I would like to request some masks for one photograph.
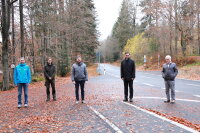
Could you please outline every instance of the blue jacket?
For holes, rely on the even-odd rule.
[[[14,84],[17,85],[19,83],[30,83],[31,81],[31,74],[30,67],[28,65],[24,64],[20,64],[16,66],[14,70]]]

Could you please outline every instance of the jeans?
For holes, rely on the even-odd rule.
[[[133,80],[124,80],[124,97],[127,101],[128,97],[128,86],[129,88],[130,93],[129,98],[132,99],[133,97]]]
[[[169,81],[165,81],[165,85],[166,91],[167,100],[170,100],[170,89],[171,91],[171,99],[174,100],[175,100],[175,81],[171,81],[167,80]]]
[[[75,88],[76,100],[79,101],[79,85],[81,89],[81,97],[83,101],[84,99],[84,89],[85,81],[75,81]]]
[[[24,90],[24,104],[28,104],[28,83],[18,83],[18,105],[22,105],[21,99],[22,91],[22,87]]]

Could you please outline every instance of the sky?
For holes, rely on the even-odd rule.
[[[114,24],[117,20],[119,13],[122,1],[123,0],[94,0],[94,2],[96,9],[98,17],[97,18],[99,25],[98,24],[98,29],[100,33],[100,37],[99,40],[101,41],[105,39],[110,35]]]

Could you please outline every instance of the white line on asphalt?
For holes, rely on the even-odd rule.
[[[167,98],[162,97],[135,97],[133,98],[140,99],[160,99],[163,100]],[[193,102],[200,103],[200,101],[198,100],[184,99],[175,98],[177,99],[175,100],[189,102]]]
[[[105,117],[100,113],[93,108],[94,107],[89,106],[90,109],[98,116],[104,121],[112,128],[114,129],[112,130],[114,130],[118,133],[123,133],[123,131],[122,131],[115,125],[111,122]]]
[[[142,83],[145,85],[153,87],[155,86],[147,83]]]
[[[186,84],[190,86],[200,87],[200,85],[190,84]]]
[[[151,115],[161,119],[168,122],[181,128],[193,133],[199,133],[199,132],[191,128],[187,127],[186,126],[171,120],[164,117],[160,116],[155,113],[148,111],[139,107],[129,103],[123,102],[123,103],[133,107],[136,108],[136,109]]]
[[[200,97],[200,95],[193,95],[196,97]]]

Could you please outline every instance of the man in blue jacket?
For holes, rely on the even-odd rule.
[[[23,56],[20,60],[20,64],[15,67],[14,72],[14,84],[18,86],[18,108],[21,108],[22,106],[21,98],[22,92],[22,87],[24,90],[24,107],[28,107],[28,86],[31,81],[31,73],[30,69],[28,65],[26,65],[24,57]]]

